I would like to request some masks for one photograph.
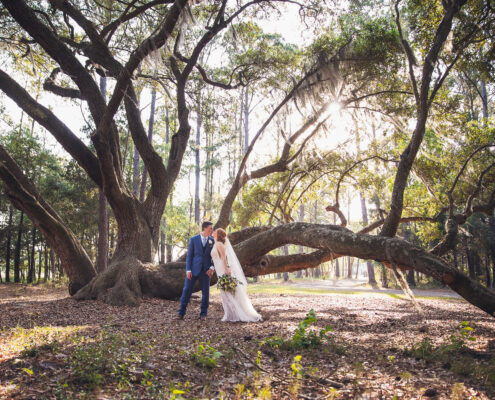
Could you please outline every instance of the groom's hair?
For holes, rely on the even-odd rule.
[[[209,221],[204,221],[202,224],[202,231],[206,229],[205,228],[209,227],[209,226],[213,225],[213,223]]]

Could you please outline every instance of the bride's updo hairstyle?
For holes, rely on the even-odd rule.
[[[217,239],[217,241],[221,242],[225,244],[226,239],[226,235],[227,235],[225,230],[221,228],[217,228],[219,229],[216,229]]]

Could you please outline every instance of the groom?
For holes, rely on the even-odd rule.
[[[215,269],[211,257],[211,251],[214,244],[214,239],[210,236],[213,230],[213,226],[212,222],[206,221],[202,223],[202,233],[189,239],[189,243],[186,261],[186,277],[182,295],[180,301],[180,310],[179,308],[177,319],[183,319],[192,293],[195,282],[199,279],[202,295],[200,320],[206,319],[209,302],[209,295],[210,279]]]

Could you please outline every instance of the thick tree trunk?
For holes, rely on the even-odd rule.
[[[195,143],[196,147],[194,151],[195,155],[195,184],[194,207],[194,219],[196,224],[199,225],[200,223],[200,198],[199,194],[200,188],[200,143],[201,121],[201,117],[198,110],[197,120],[196,133],[196,141]]]
[[[7,238],[6,259],[6,275],[5,280],[6,282],[10,282],[10,270],[11,252],[11,248],[12,232],[13,228],[12,224],[13,214],[13,207],[9,205],[9,217],[7,231]]]
[[[17,234],[17,238],[14,257],[14,282],[19,284],[20,280],[20,262],[21,248],[21,244],[23,225],[24,212],[25,211],[21,210]]]

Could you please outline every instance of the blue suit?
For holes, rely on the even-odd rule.
[[[186,271],[192,271],[192,279],[189,280],[186,275],[183,291],[180,301],[180,308],[178,314],[184,316],[193,290],[194,285],[199,278],[199,280],[202,293],[201,310],[201,316],[206,316],[209,303],[209,295],[210,279],[206,273],[213,264],[211,257],[211,251],[215,240],[210,236],[208,236],[205,246],[202,245],[201,235],[193,236],[189,241],[188,250],[186,260]]]

